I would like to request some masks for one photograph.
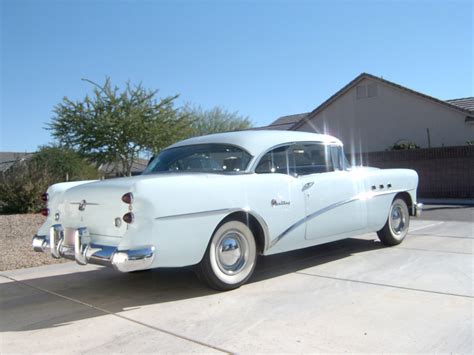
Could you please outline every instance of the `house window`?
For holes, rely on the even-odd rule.
[[[377,96],[377,84],[373,83],[367,86],[368,90],[367,88],[368,97],[373,97]]]
[[[356,87],[356,91],[357,99],[366,98],[367,96],[367,87],[364,85],[360,85]]]

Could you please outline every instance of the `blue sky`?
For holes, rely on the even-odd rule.
[[[256,126],[264,125],[283,115],[310,111],[360,73],[368,72],[441,99],[473,96],[473,1],[289,1],[190,1],[106,1],[1,0],[1,84],[0,151],[33,151],[40,145],[50,142],[49,132],[43,129],[53,116],[52,109],[65,96],[74,99],[83,98],[92,88],[80,78],[101,82],[109,75],[115,84],[122,85],[128,80],[159,91],[160,97],[180,93],[179,105],[188,102],[208,108],[218,105],[250,117]]]

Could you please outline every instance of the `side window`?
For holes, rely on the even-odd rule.
[[[270,173],[277,173],[286,174],[294,176],[304,175],[334,171],[335,169],[339,170],[341,166],[339,160],[333,161],[332,154],[339,154],[336,149],[333,153],[332,147],[321,143],[316,143],[312,144],[294,144],[277,148],[267,153],[262,157],[254,172],[261,174]]]
[[[334,165],[331,156],[330,146],[325,145],[323,144],[315,143],[313,144],[308,144],[294,145],[291,147],[290,162],[290,169],[294,171],[295,175],[304,175],[334,171]]]
[[[288,150],[290,146],[283,146],[274,149],[265,154],[260,160],[255,170],[256,173],[260,174],[273,173],[290,174],[288,160]]]

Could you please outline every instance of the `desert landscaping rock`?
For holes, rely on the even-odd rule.
[[[32,238],[46,218],[39,214],[24,214],[22,215],[0,215],[0,271],[10,270],[45,265],[61,263],[66,261],[63,259],[57,260],[52,258],[49,253],[38,253],[33,251],[31,243]]]

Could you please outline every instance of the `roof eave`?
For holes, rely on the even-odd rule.
[[[414,94],[428,100],[435,102],[448,108],[464,114],[474,114],[474,112],[449,103],[425,94],[416,91],[395,83],[365,72],[360,74],[355,78],[317,107],[306,116],[292,126],[289,130],[295,130],[311,120],[320,112],[335,101],[341,96],[351,89],[364,79],[371,79],[409,93]]]

